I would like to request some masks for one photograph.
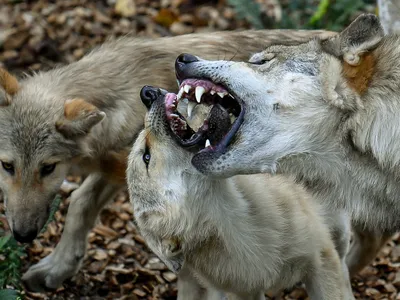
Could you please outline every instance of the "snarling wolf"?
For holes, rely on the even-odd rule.
[[[60,241],[53,253],[28,270],[23,279],[31,290],[39,291],[48,288],[57,288],[67,278],[75,274],[85,253],[87,234],[92,227],[100,210],[120,189],[125,187],[125,173],[127,156],[132,144],[143,125],[145,108],[139,99],[139,92],[143,85],[152,84],[173,90],[176,86],[173,69],[174,60],[181,51],[193,52],[211,59],[225,58],[243,60],[251,54],[259,51],[267,45],[283,41],[299,43],[319,34],[328,36],[334,33],[319,31],[266,31],[223,32],[210,34],[198,34],[150,40],[146,39],[124,38],[106,43],[75,63],[30,76],[19,81],[4,70],[0,70],[0,161],[0,187],[4,193],[7,219],[15,238],[22,242],[29,242],[34,239],[48,218],[50,205],[69,169],[78,165],[86,177],[80,188],[72,193],[64,231]]]
[[[145,121],[145,128],[139,135],[129,156],[127,171],[128,190],[134,209],[135,220],[142,235],[150,247],[171,270],[178,272],[184,268],[206,286],[232,295],[232,299],[264,299],[265,289],[275,290],[290,287],[299,281],[303,281],[311,299],[353,299],[346,266],[342,256],[342,266],[328,227],[323,218],[329,214],[299,185],[284,177],[264,175],[243,175],[220,179],[204,176],[190,164],[196,149],[184,148],[177,143],[188,124],[182,122],[177,101],[177,95],[147,85],[141,92],[142,101],[150,108]],[[206,131],[210,141],[220,138],[219,125],[230,122],[230,116],[223,104],[215,104],[209,112],[207,126],[215,129]],[[339,248],[347,248],[350,239],[340,238]],[[205,114],[202,110],[196,109],[190,116]],[[340,232],[348,236],[349,231]],[[197,120],[191,120],[192,127]]]
[[[290,174],[333,207],[342,207],[351,213],[359,227],[381,235],[377,247],[400,228],[400,203],[397,198],[400,193],[400,150],[400,76],[400,36],[384,36],[382,28],[377,17],[370,14],[360,16],[338,35],[324,41],[317,38],[300,45],[273,45],[254,55],[247,62],[207,61],[188,54],[179,56],[176,63],[176,71],[181,84],[182,98],[190,98],[185,91],[200,87],[205,99],[210,99],[210,104],[221,103],[230,108],[233,118],[232,122],[225,125],[224,136],[205,145],[207,130],[191,135],[181,134],[180,142],[184,145],[203,143],[203,148],[194,157],[192,161],[195,167],[205,174],[222,177],[262,172]],[[222,99],[209,97],[210,90],[217,90],[226,94]]]

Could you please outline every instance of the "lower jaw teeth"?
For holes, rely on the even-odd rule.
[[[233,124],[236,118],[235,117],[231,112],[229,115],[231,122],[231,124]]]
[[[205,148],[206,148],[210,146],[211,146],[209,139],[207,139],[205,144]]]
[[[188,117],[191,118],[193,110],[197,105],[197,104],[193,102],[189,102],[187,108]]]

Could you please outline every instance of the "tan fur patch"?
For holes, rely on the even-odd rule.
[[[374,73],[376,61],[372,53],[367,53],[361,56],[359,65],[355,66],[350,65],[346,62],[343,62],[343,74],[346,79],[349,86],[359,94],[362,95],[367,89]]]
[[[34,180],[32,185],[34,189],[36,189],[41,192],[44,192],[44,187],[42,178],[39,170],[35,170],[34,173]]]
[[[19,85],[17,79],[12,75],[2,68],[0,68],[0,84],[4,89],[6,93],[10,95],[14,95],[18,90],[19,89]]]
[[[22,186],[22,180],[21,171],[17,169],[15,171],[14,178],[12,178],[9,184],[11,185],[11,189],[13,192],[14,193],[18,193],[20,190]]]
[[[104,173],[111,182],[119,184],[125,184],[126,180],[126,174],[127,162],[129,153],[129,149],[125,149],[118,152],[110,152],[107,156],[101,157],[100,162],[100,168],[102,173]]]
[[[73,120],[79,117],[80,116],[97,109],[95,106],[82,99],[75,99],[71,100],[67,100],[64,105],[64,114],[65,118],[69,120]]]
[[[153,141],[151,140],[153,140],[153,136],[152,136],[150,131],[147,131],[145,137],[145,144],[146,148],[151,148],[151,145]]]
[[[324,247],[323,249],[322,247],[320,254],[321,254],[321,258],[324,260],[328,260],[328,261],[335,257],[335,251],[331,248]]]

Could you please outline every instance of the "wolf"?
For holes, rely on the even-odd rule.
[[[227,293],[230,299],[265,299],[264,294],[266,289],[274,291],[293,286],[299,281],[303,281],[311,299],[353,299],[345,262],[341,263],[324,216],[329,214],[300,186],[287,177],[260,175],[242,175],[220,179],[204,176],[190,164],[195,152],[176,143],[185,133],[189,125],[179,117],[177,95],[154,87],[146,86],[141,93],[142,100],[149,109],[145,122],[145,128],[139,135],[130,152],[127,169],[128,190],[137,226],[148,245],[165,263],[172,270],[178,273],[183,268],[204,285]],[[215,104],[209,113],[208,126],[215,129],[207,134],[211,141],[220,135],[219,126],[230,118],[225,107]],[[342,238],[343,243],[337,248],[347,248],[349,239]],[[197,109],[192,114],[202,114],[201,110]],[[349,231],[340,234],[349,237]]]
[[[0,187],[3,192],[8,222],[15,238],[21,242],[30,242],[36,237],[48,218],[51,203],[61,184],[71,168],[77,169],[86,177],[79,189],[73,191],[62,237],[54,251],[32,268],[22,277],[28,288],[34,291],[57,288],[67,279],[77,272],[86,250],[86,238],[100,210],[120,190],[126,187],[125,174],[127,157],[132,144],[143,126],[145,107],[139,99],[139,92],[143,85],[150,84],[176,89],[173,66],[176,56],[183,51],[192,51],[210,59],[222,58],[243,60],[252,53],[258,52],[269,44],[284,41],[300,43],[315,35],[330,36],[335,33],[320,31],[263,30],[257,31],[206,33],[156,39],[133,38],[127,37],[105,43],[78,61],[46,72],[41,72],[18,80],[4,69],[0,69],[0,162]]]
[[[399,151],[400,147],[400,76],[400,37],[395,35],[385,35],[377,16],[370,14],[360,16],[339,34],[324,41],[317,38],[299,45],[272,45],[243,62],[211,61],[189,54],[181,54],[176,61],[176,72],[183,91],[186,85],[192,87],[202,86],[206,95],[213,89],[224,90],[232,96],[220,99],[239,111],[231,124],[226,124],[225,136],[203,147],[193,156],[192,163],[201,172],[210,176],[225,177],[241,174],[266,173],[291,175],[333,208],[344,208],[349,212],[358,228],[376,235],[376,245],[371,245],[374,252],[395,232],[400,228],[400,203],[397,198],[400,193]],[[186,137],[181,143],[188,146],[201,140],[190,143]]]

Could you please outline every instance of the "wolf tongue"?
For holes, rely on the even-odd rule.
[[[219,143],[229,130],[231,126],[231,122],[229,114],[227,110],[219,104],[215,104],[211,110],[208,121],[209,128],[207,132],[207,136],[210,141],[212,146]]]

